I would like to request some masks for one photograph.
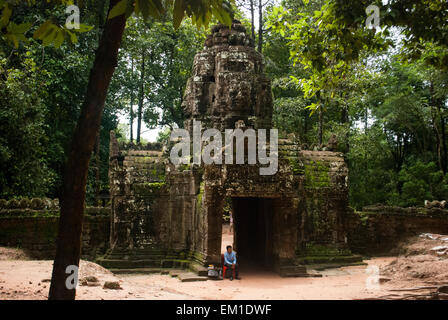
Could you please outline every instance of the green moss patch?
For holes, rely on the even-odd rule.
[[[321,161],[313,161],[304,165],[305,177],[305,188],[315,189],[326,188],[330,187],[329,166]]]
[[[133,189],[135,194],[139,196],[146,197],[154,196],[158,194],[161,189],[166,186],[166,182],[147,182],[149,183],[133,184]]]

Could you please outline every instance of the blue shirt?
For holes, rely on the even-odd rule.
[[[224,263],[227,264],[236,264],[236,255],[234,251],[233,251],[229,254],[227,250],[224,254]]]

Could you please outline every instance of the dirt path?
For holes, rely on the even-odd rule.
[[[273,273],[262,272],[242,273],[242,280],[229,280],[185,283],[181,283],[176,279],[161,275],[145,276],[126,276],[127,281],[138,284],[145,284],[149,286],[153,283],[162,284],[166,287],[175,288],[177,292],[188,295],[196,299],[277,299],[281,300],[292,299],[359,299],[375,297],[384,293],[381,289],[377,290],[367,290],[366,284],[367,275],[365,266],[325,270],[322,278],[283,278]],[[389,258],[366,261],[370,264],[383,265],[389,262]]]
[[[374,297],[384,294],[383,290],[367,290],[366,285],[366,280],[368,276],[365,266],[359,267],[349,267],[324,271],[322,278],[282,278],[273,273],[257,272],[248,274],[242,273],[243,280],[230,280],[182,283],[177,278],[173,278],[168,275],[125,275],[115,276],[105,269],[91,262],[82,261],[80,269],[80,278],[87,276],[95,276],[99,281],[100,286],[78,286],[77,299],[180,299],[184,300],[193,299],[360,299]],[[49,283],[52,267],[52,261],[1,260],[0,265],[0,299],[47,299]],[[119,281],[122,290],[103,289],[104,281]],[[381,266],[389,262],[391,258],[378,258],[367,261],[370,265]]]
[[[434,290],[440,292],[440,285],[447,285],[440,297],[448,299],[448,235],[421,234],[398,245],[394,257],[366,259],[367,266],[355,266],[324,270],[321,278],[281,278],[275,273],[242,269],[240,274],[243,280],[233,280],[190,282],[183,282],[168,275],[153,274],[147,275],[115,275],[93,262],[81,261],[79,278],[94,277],[99,281],[79,286],[77,292],[77,299],[170,299],[174,300],[203,299],[293,299],[303,300],[308,299],[367,299],[372,298],[399,299],[417,295],[423,299],[431,297]],[[0,300],[9,299],[47,299],[53,261],[31,261],[20,250],[0,247]],[[123,289],[116,290],[103,288],[105,281],[116,281]],[[233,242],[230,234],[226,232],[223,238],[223,247]]]

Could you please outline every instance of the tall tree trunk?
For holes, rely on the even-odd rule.
[[[100,191],[100,168],[101,164],[100,151],[100,141],[101,143],[100,136],[100,130],[98,130],[97,134],[95,152],[96,171],[95,186],[95,202],[98,206],[98,202]]]
[[[445,173],[446,173],[442,152],[442,144],[443,144],[442,140],[444,138],[439,127],[439,121],[442,121],[440,111],[439,101],[435,96],[433,83],[431,82],[430,86],[431,102],[432,106],[431,107],[432,120],[433,124],[433,128],[436,138],[436,147],[439,169]]]
[[[321,91],[316,92],[316,97],[319,105],[318,108],[318,143],[320,147],[323,143],[323,109],[324,105],[326,102],[325,98],[323,98],[323,89],[321,93]]]
[[[350,150],[350,142],[349,144],[350,138],[350,127],[349,120],[350,122],[349,113],[349,108],[348,106],[344,104],[342,107],[341,118],[341,124],[343,124],[347,125],[347,130],[345,134],[345,138],[346,142],[345,147],[345,151],[347,154]],[[366,112],[365,125],[365,134],[367,131],[367,116],[368,112]]]
[[[437,114],[432,116],[433,125],[436,136],[438,160],[440,169],[446,175],[448,168],[448,152],[446,138],[446,127],[445,118],[442,109],[444,107],[445,101],[442,99],[435,97],[433,81],[430,85],[431,100],[432,104],[432,108]],[[440,128],[438,127],[440,123]]]
[[[436,139],[436,150],[437,154],[438,164],[440,170],[443,170],[442,156],[441,153],[441,141],[440,136],[441,136],[439,131],[437,122],[437,117],[436,115],[432,115],[433,128]]]
[[[258,6],[259,12],[259,25],[258,42],[258,52],[262,53],[263,39],[263,5],[262,0],[259,0],[259,8]]]
[[[442,170],[445,175],[447,173],[448,165],[448,154],[446,138],[446,129],[445,118],[443,114],[441,109],[441,105],[443,102],[442,100],[438,105],[438,111],[440,119],[441,125],[441,143],[443,152],[442,163]]]
[[[76,289],[67,289],[66,280],[70,274],[66,274],[66,268],[71,265],[79,266],[81,247],[81,238],[88,167],[101,121],[102,114],[109,85],[117,63],[119,50],[126,21],[126,16],[122,15],[106,21],[101,39],[95,55],[95,60],[90,75],[86,94],[79,119],[73,135],[70,152],[69,152],[64,175],[61,200],[61,209],[57,241],[56,255],[54,260],[49,299],[60,299],[71,300],[75,299]],[[109,9],[116,5],[121,0],[110,0]]]
[[[309,123],[309,115],[307,111],[305,111],[304,118],[304,125],[303,140],[307,145],[308,143],[308,138],[307,138]],[[299,136],[300,138],[300,135]]]
[[[131,91],[130,111],[130,140],[132,143],[134,139],[133,136],[133,132],[134,114],[133,110],[134,100],[134,86],[132,86]],[[134,59],[132,56],[131,61],[131,66],[132,74],[133,76],[134,70]],[[134,77],[130,77],[132,78]]]
[[[98,25],[100,30],[102,30],[103,25],[104,27],[105,19],[105,9],[106,1],[96,1],[97,10],[98,14]]]
[[[144,98],[144,86],[145,66],[145,52],[143,48],[142,51],[142,55],[140,85],[139,104],[138,108],[137,121],[137,135],[136,142],[140,144],[141,136],[141,127],[142,117]]]
[[[318,111],[319,123],[318,132],[319,146],[322,146],[323,142],[323,106],[320,106]]]
[[[251,21],[251,31],[252,39],[254,42],[254,47],[255,45],[255,38],[256,40],[255,31],[255,24],[254,26],[255,18],[255,10],[254,1],[256,0],[248,0],[250,1],[250,5]]]
[[[364,117],[364,133],[367,134],[368,124],[368,109],[366,105],[366,107]]]

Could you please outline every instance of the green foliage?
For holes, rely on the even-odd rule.
[[[275,126],[279,130],[284,133],[297,133],[297,137],[298,136],[303,138],[305,130],[306,122],[308,119],[308,112],[305,108],[307,104],[306,100],[299,97],[293,98],[279,98],[275,99],[274,104],[274,110],[273,119]]]
[[[27,58],[35,62],[36,73],[28,80],[27,76],[22,77],[23,82],[35,87],[36,94],[39,95],[42,106],[42,110],[39,114],[43,123],[45,143],[41,147],[37,145],[36,150],[41,150],[41,159],[50,173],[47,175],[48,185],[36,194],[55,198],[59,196],[66,156],[67,147],[80,112],[83,97],[88,80],[90,68],[93,60],[92,51],[96,48],[98,39],[98,27],[93,32],[85,33],[78,38],[78,42],[74,46],[64,42],[59,48],[49,47],[43,48],[39,42],[31,39],[24,45],[12,50],[8,43],[0,41],[0,56],[5,57],[6,69],[21,69]],[[113,104],[106,104],[102,120],[102,129],[100,133],[100,188],[107,188],[108,182],[108,165],[109,131],[115,128],[117,123],[116,111],[118,107]],[[21,18],[34,17],[38,22],[45,18],[47,11],[37,6],[23,11],[17,10],[17,16]],[[89,172],[87,190],[87,201],[93,201],[96,189],[96,159],[93,160],[95,165]],[[83,12],[82,20],[87,22],[95,22],[101,19],[101,10],[97,11]],[[57,21],[65,19],[65,11],[51,9],[52,14]],[[33,184],[33,188],[39,189],[40,183]],[[114,94],[116,88],[111,88],[110,94]],[[10,108],[6,103],[5,108]],[[2,102],[1,107],[5,107]]]
[[[70,137],[77,121],[94,56],[93,51],[98,45],[101,29],[106,21],[107,2],[97,0],[76,2],[81,10],[82,22],[79,29],[69,29],[64,25],[68,14],[64,12],[68,5],[75,4],[72,0],[32,1],[12,1],[0,0],[0,51],[2,73],[10,73],[2,78],[1,87],[7,91],[1,96],[2,116],[5,120],[1,127],[0,152],[1,165],[5,167],[0,176],[2,194],[7,197],[24,195],[37,196],[47,194],[53,197],[58,196]],[[231,23],[232,10],[229,4],[221,0],[204,0],[198,1],[126,0],[118,2],[109,15],[110,20],[122,14],[142,16],[144,21],[134,28],[134,33],[142,37],[142,41],[128,47],[128,53],[143,48],[148,49],[144,54],[152,54],[151,71],[147,73],[148,86],[157,89],[147,91],[146,101],[153,108],[147,108],[144,118],[150,126],[182,121],[180,102],[185,80],[189,76],[190,62],[197,47],[197,39],[204,37],[200,31],[192,31],[192,24],[198,27],[207,26],[213,16],[227,24]],[[87,200],[93,202],[96,191],[107,187],[109,131],[117,127],[117,111],[127,108],[130,93],[135,89],[134,77],[126,72],[110,86],[103,116],[98,148],[93,155],[88,175]],[[40,74],[33,69],[29,72],[21,71],[28,57],[39,64]],[[159,119],[155,108],[161,108],[168,113]],[[156,25],[149,37],[144,37],[148,26]],[[180,24],[184,17],[192,17],[191,23]],[[169,16],[174,5],[175,9],[174,18]],[[26,106],[19,112],[14,109],[21,105]],[[161,20],[161,24],[151,20],[150,17]],[[26,116],[29,109],[33,109],[32,116]],[[19,120],[25,121],[25,125],[19,126]],[[176,31],[169,20],[173,18]],[[14,79],[7,78],[14,73]],[[129,58],[129,53],[122,60]]]
[[[283,0],[280,5],[270,9],[268,23],[271,31],[266,37],[270,41],[264,46],[267,57],[267,69],[273,78],[273,90],[275,99],[274,120],[276,126],[283,131],[296,133],[301,141],[312,147],[319,142],[317,138],[323,130],[323,142],[332,134],[337,134],[338,150],[345,152],[349,166],[350,204],[359,209],[366,205],[378,203],[407,206],[412,205],[422,206],[424,200],[446,199],[446,161],[447,87],[447,2],[437,0],[393,0],[384,4],[380,1],[344,1],[340,0],[300,1]],[[381,30],[370,30],[365,27],[366,15],[365,9],[371,4],[377,4],[381,9]],[[307,109],[311,111],[311,116],[307,116]],[[290,56],[287,62],[286,50]]]
[[[28,56],[19,68],[7,68],[6,59],[0,59],[0,93],[0,124],[0,197],[25,196],[29,197],[45,195],[55,178],[55,172],[49,169],[45,157],[45,145],[48,140],[45,134],[45,115],[47,110],[43,102],[46,96],[46,88],[39,80],[39,70],[28,52]]]
[[[439,58],[432,60],[433,65],[446,70],[448,63],[448,2],[443,0],[391,0],[386,3],[382,1],[360,0],[328,0],[334,9],[331,15],[339,18],[338,23],[341,27],[346,26],[352,26],[358,29],[362,29],[365,19],[365,9],[369,4],[376,4],[381,8],[380,25],[384,32],[398,28],[403,36],[402,44],[406,50],[407,57],[414,61],[420,59],[425,53],[427,44],[430,43],[440,48]]]
[[[93,27],[81,23],[78,29],[68,29],[63,22],[55,22],[54,16],[46,20],[36,27],[34,27],[34,21],[17,23],[13,21],[15,18],[14,11],[27,10],[34,7],[45,7],[45,5],[34,0],[20,1],[12,1],[0,0],[0,7],[1,13],[0,24],[1,36],[8,40],[17,48],[19,47],[19,42],[28,43],[29,39],[28,34],[32,33],[32,37],[36,40],[41,40],[44,46],[53,45],[57,48],[61,46],[64,41],[68,41],[73,44],[77,43],[79,34],[90,31]],[[74,4],[74,0],[48,0],[47,3],[51,3],[55,8],[61,10],[67,6]]]
[[[379,83],[374,87],[367,86],[368,90],[359,101],[360,107],[352,108],[354,117],[363,122],[364,130],[358,128],[351,133],[349,141],[350,149],[348,156],[350,168],[350,195],[352,205],[358,209],[369,204],[383,203],[402,206],[422,206],[425,200],[443,199],[447,197],[446,190],[447,186],[442,164],[443,156],[437,152],[441,146],[440,135],[433,135],[438,131],[440,118],[434,116],[434,92],[431,93],[432,82],[436,81],[433,73],[419,63],[407,65],[400,64],[395,58],[381,62],[377,77]],[[444,77],[437,73],[437,82]]]
[[[145,23],[137,19],[129,18],[123,41],[123,49],[120,54],[120,63],[114,75],[111,86],[114,90],[108,97],[107,103],[114,105],[118,108],[123,109],[128,106],[128,115],[131,109],[129,105],[133,103],[133,119],[137,118],[138,112],[135,107],[142,98],[142,118],[148,128],[177,125],[182,128],[184,119],[181,104],[186,81],[190,77],[194,56],[202,47],[206,36],[205,32],[194,27],[190,22],[186,20],[176,31],[170,21],[149,21]],[[142,62],[143,58],[145,62],[144,71],[144,76],[142,79]],[[139,96],[143,85],[143,97]],[[150,29],[145,27],[150,23]]]
[[[0,0],[0,31],[1,38],[9,40],[17,49],[20,41],[26,43],[29,41],[31,34],[33,39],[42,41],[42,45],[47,46],[52,45],[58,49],[65,41],[75,45],[78,41],[78,35],[93,30],[93,26],[80,23],[79,28],[68,29],[64,20],[58,22],[54,16],[48,17],[34,27],[34,21],[26,21],[14,22],[18,15],[13,13],[16,11],[26,10],[38,7],[45,8],[50,4],[54,11],[63,10],[68,6],[74,4],[74,0],[49,0],[44,3],[34,0],[12,1]],[[134,13],[137,16],[142,16],[145,21],[151,17],[157,19],[161,19],[166,12],[168,7],[173,10],[173,24],[176,29],[179,27],[184,17],[190,17],[193,24],[199,28],[208,26],[211,21],[213,16],[223,23],[230,26],[232,21],[233,14],[231,5],[227,2],[222,0],[203,0],[197,1],[175,0],[166,1],[162,0],[120,0],[109,12],[108,19],[112,19],[124,14],[128,17]],[[80,1],[79,6],[88,8],[89,4],[84,4],[84,1]],[[96,5],[102,9],[105,5]],[[100,0],[94,2],[102,2]]]
[[[306,77],[300,78],[292,76],[295,81],[302,86],[305,98],[311,98],[318,94],[318,101],[311,103],[308,107],[312,113],[326,105],[329,98],[333,99],[339,92],[337,88],[351,70],[351,63],[357,61],[365,49],[375,52],[384,48],[387,43],[383,37],[389,35],[381,33],[376,34],[370,30],[350,26],[343,24],[340,17],[335,14],[337,5],[333,1],[317,2],[312,3],[305,1],[302,7],[285,8],[281,6],[274,9],[270,15],[269,26],[275,31],[287,39],[291,58],[294,64],[302,64],[309,73]]]
[[[399,181],[403,184],[402,188],[402,192],[399,198],[399,205],[404,206],[422,206],[425,200],[440,199],[448,199],[448,178],[439,170],[434,162],[425,163],[419,160],[415,161],[417,162],[407,165],[405,165],[399,174]]]
[[[173,2],[173,25],[177,30],[185,16],[192,17],[192,23],[199,28],[203,26],[207,27],[211,21],[212,17],[214,16],[223,23],[230,26],[232,21],[231,5],[222,0],[204,0],[196,1],[176,0],[172,1],[152,0],[121,0],[111,9],[108,18],[111,19],[124,14],[128,17],[133,13],[140,15],[146,20],[150,18],[160,19],[166,10],[165,6]]]
[[[379,203],[385,203],[389,202],[391,197],[396,191],[397,174],[393,169],[393,160],[390,154],[386,138],[380,126],[374,125],[364,132],[358,129],[353,131],[349,139],[350,151],[347,155],[349,166],[350,203],[355,208],[360,209],[364,206]]]
[[[168,128],[164,128],[166,129],[162,130],[158,133],[157,142],[165,144],[168,144],[170,140],[171,130]]]
[[[384,5],[380,1],[330,0],[308,1],[284,0],[280,4],[266,7],[263,50],[266,60],[266,71],[271,79],[274,98],[274,125],[283,133],[295,133],[301,143],[312,149],[319,144],[319,135],[323,130],[323,143],[333,134],[337,135],[338,151],[345,152],[349,166],[350,204],[356,208],[377,203],[407,206],[422,206],[424,200],[447,199],[446,156],[448,78],[447,65],[447,2],[439,0],[393,0]],[[131,105],[137,106],[139,91],[143,87],[142,118],[149,128],[165,127],[157,141],[168,141],[170,128],[183,126],[182,98],[195,53],[202,48],[207,31],[202,28],[212,22],[213,17],[229,25],[233,7],[223,0],[173,1],[151,0],[122,0],[107,14],[107,2],[97,0],[80,2],[83,23],[78,31],[65,28],[65,7],[74,1],[0,1],[0,164],[0,197],[14,198],[11,203],[19,207],[22,197],[58,196],[69,141],[79,115],[94,56],[104,23],[123,14],[128,18],[117,68],[108,92],[99,139],[99,163],[94,152],[88,174],[87,201],[94,204],[97,189],[107,188],[109,131],[117,129],[118,113],[130,114]],[[380,4],[382,30],[365,29],[365,8],[371,4]],[[236,16],[250,29],[250,24],[235,7]],[[118,131],[124,140],[130,127],[122,126]],[[389,32],[399,26],[393,33],[402,35],[392,41]],[[142,77],[142,58],[145,58],[145,73]],[[316,177],[310,184],[320,184]]]

